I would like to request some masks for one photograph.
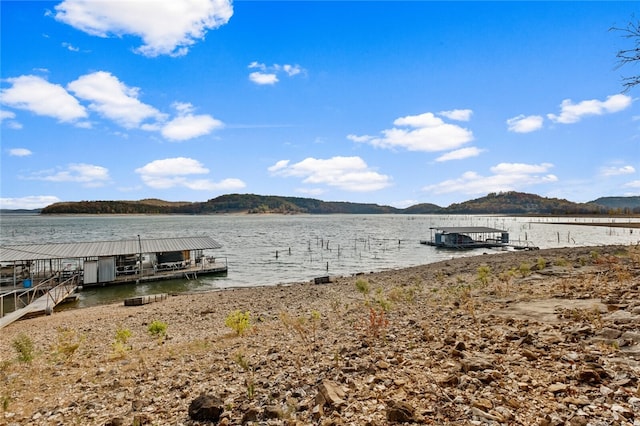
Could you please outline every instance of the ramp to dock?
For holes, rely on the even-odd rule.
[[[77,289],[79,280],[77,275],[74,275],[69,278],[50,288],[41,296],[31,301],[23,307],[7,314],[0,318],[0,329],[22,318],[35,316],[52,313],[54,308],[72,294]],[[22,295],[32,291],[34,292],[38,290],[36,286],[36,288],[23,291]]]

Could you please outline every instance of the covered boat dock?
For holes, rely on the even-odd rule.
[[[103,286],[134,282],[138,283],[172,279],[194,279],[201,275],[227,274],[227,258],[213,256],[211,250],[220,249],[221,245],[209,236],[150,239],[137,238],[128,240],[64,243],[13,245],[0,246],[0,329],[7,310],[5,304],[13,302],[12,316],[18,316],[15,312],[20,311],[23,315],[36,312],[51,313],[54,307],[83,286]],[[44,307],[36,309],[38,299]]]
[[[535,246],[527,242],[520,242],[514,243],[509,241],[509,235],[508,231],[487,227],[431,227],[431,240],[423,240],[419,243],[441,248],[456,249],[497,248],[512,248],[518,250],[525,250],[538,249]]]
[[[55,276],[66,278],[76,274],[80,275],[80,285],[89,286],[181,278],[189,278],[204,274],[227,272],[226,258],[213,256],[205,251],[220,249],[221,245],[208,236],[192,237],[145,239],[138,238],[129,240],[19,245],[0,246],[0,262],[2,266],[0,273],[0,285],[5,285],[28,287]]]

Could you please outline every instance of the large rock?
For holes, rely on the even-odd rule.
[[[190,403],[188,412],[191,419],[195,420],[204,421],[218,422],[224,409],[223,402],[220,398],[214,396],[203,394],[196,398]]]
[[[317,404],[321,406],[325,405],[330,406],[336,408],[341,406],[346,405],[345,397],[345,393],[341,387],[329,381],[325,380],[318,388],[318,394],[316,398]]]

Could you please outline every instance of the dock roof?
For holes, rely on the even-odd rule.
[[[494,228],[486,227],[433,227],[429,228],[431,229],[439,231],[446,233],[459,233],[463,234],[484,233],[502,233],[507,231]]]
[[[134,239],[114,241],[105,241],[61,243],[12,245],[0,246],[0,262],[26,261],[56,259],[66,259],[138,254],[143,253],[171,252],[189,250],[219,249],[223,246],[208,236],[199,236],[197,237],[163,238],[155,239]]]

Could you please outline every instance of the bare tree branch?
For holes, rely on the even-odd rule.
[[[619,50],[616,55],[618,62],[616,69],[628,64],[636,64],[640,63],[640,21],[630,21],[626,27],[614,27],[610,28],[610,31],[618,31],[622,33],[622,37],[633,41],[633,47],[631,48]],[[623,77],[623,82],[624,92],[626,92],[637,85],[640,85],[640,75],[637,75],[629,77]]]

